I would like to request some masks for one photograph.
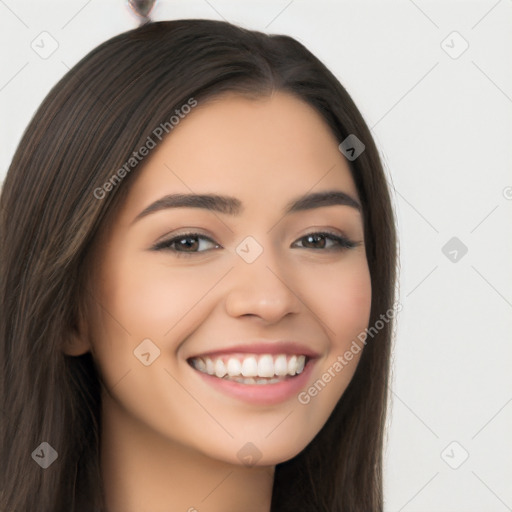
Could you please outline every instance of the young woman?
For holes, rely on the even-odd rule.
[[[50,92],[25,132],[7,175],[1,197],[0,311],[2,446],[0,511],[212,512],[381,511],[383,505],[381,463],[387,392],[396,264],[395,227],[387,184],[372,136],[348,93],[318,59],[291,37],[266,35],[217,21],[183,20],[148,24],[108,40],[85,57]]]

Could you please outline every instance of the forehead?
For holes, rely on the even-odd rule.
[[[126,209],[141,208],[165,193],[175,192],[192,193],[220,193],[239,197],[244,204],[267,208],[287,202],[287,198],[320,190],[338,188],[358,198],[347,161],[338,149],[339,143],[321,116],[309,105],[288,93],[276,92],[269,96],[253,99],[230,93],[213,99],[194,108],[152,152],[128,194]]]

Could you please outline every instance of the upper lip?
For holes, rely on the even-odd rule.
[[[289,341],[280,340],[276,341],[262,341],[258,342],[234,345],[228,347],[206,351],[190,357],[190,359],[198,357],[211,357],[234,353],[267,354],[286,354],[305,355],[310,358],[314,358],[319,357],[319,354],[308,346],[302,343],[294,341]]]

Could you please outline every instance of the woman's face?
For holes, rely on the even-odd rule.
[[[193,109],[151,153],[112,224],[97,241],[90,291],[94,297],[87,338],[108,392],[102,407],[116,409],[124,418],[123,425],[133,422],[170,445],[176,443],[216,459],[236,464],[274,465],[298,454],[322,428],[353,375],[361,352],[348,361],[343,356],[368,324],[371,301],[371,288],[364,243],[363,222],[357,191],[337,141],[316,111],[291,95],[280,92],[261,99],[248,99],[230,93]],[[193,195],[216,195],[224,199],[198,201]],[[230,379],[220,378],[228,370]]]

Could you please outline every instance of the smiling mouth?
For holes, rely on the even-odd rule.
[[[306,355],[296,354],[246,354],[239,353],[229,355],[193,357],[187,361],[195,370],[217,378],[249,385],[258,385],[273,384],[294,378],[303,371],[310,358]]]

